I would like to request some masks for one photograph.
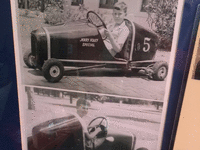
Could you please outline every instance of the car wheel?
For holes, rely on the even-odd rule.
[[[152,70],[153,70],[152,78],[155,80],[162,81],[166,78],[168,71],[168,66],[167,62],[156,62],[153,66]]]
[[[26,51],[24,54],[23,59],[25,64],[30,68],[36,68],[34,64],[34,57],[30,51]]]
[[[56,59],[50,59],[48,60],[44,63],[44,64],[42,68],[43,74],[43,75],[47,81],[51,82],[53,83],[58,82],[62,79],[64,72],[64,68],[63,64]]]
[[[196,68],[195,73],[194,79],[200,79],[200,60],[197,64]]]

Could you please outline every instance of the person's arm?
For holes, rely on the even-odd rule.
[[[107,29],[104,30],[106,31],[104,31],[106,36],[108,37],[112,46],[114,51],[117,53],[121,51],[122,46],[118,44],[116,40],[114,38],[111,32]]]
[[[89,134],[86,130],[85,133],[85,134],[88,139],[93,139],[101,130],[99,126],[98,128],[96,128],[94,132],[90,133]]]
[[[119,34],[118,38],[116,39],[115,40],[111,32],[107,29],[104,30],[105,34],[109,39],[114,51],[116,52],[114,53],[119,53],[121,50],[129,34],[129,30],[128,29],[122,30]]]
[[[83,130],[83,131],[85,135],[88,139],[93,139],[101,130],[101,128],[99,127],[95,128],[95,131],[90,133],[88,131],[88,127],[83,119],[79,116],[75,114],[75,117],[76,115],[79,120],[82,126]]]

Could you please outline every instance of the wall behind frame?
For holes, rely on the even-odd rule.
[[[11,18],[10,1],[8,0],[3,0],[2,2],[1,0],[0,11],[0,22],[1,20],[0,27],[1,31],[0,36],[0,53],[1,57],[0,61],[6,65],[7,65],[7,69],[8,73],[7,77],[4,82],[8,82],[10,86],[10,90],[5,92],[0,92],[0,97],[2,97],[7,93],[9,93],[8,97],[2,101],[2,99],[0,98],[0,105],[2,105],[3,101],[6,102],[4,108],[3,113],[0,120],[0,149],[3,150],[21,150],[20,126],[19,121],[19,114],[18,101],[17,92],[16,79],[15,64],[14,53],[12,25]],[[0,88],[1,90],[2,91],[7,87],[2,85]],[[5,73],[4,70],[0,69],[0,73],[1,75]],[[2,83],[2,78],[1,81]]]

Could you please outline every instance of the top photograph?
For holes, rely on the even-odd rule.
[[[169,74],[169,69],[173,67],[173,63],[175,50],[171,50],[177,13],[178,0],[118,0],[21,0],[17,0],[15,4],[13,19],[14,34],[18,35],[15,39],[15,47],[18,77],[23,85],[40,86],[75,91],[93,93],[99,93],[112,95],[123,96],[139,99],[163,101],[166,87],[166,83],[171,81]]]

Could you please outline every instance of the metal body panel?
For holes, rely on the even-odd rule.
[[[32,130],[33,144],[36,149],[49,150],[56,148],[57,149],[62,149],[67,147],[70,149],[74,149],[72,148],[76,147],[81,150],[84,150],[83,137],[83,133],[81,124],[78,119],[74,116],[72,115],[68,115],[68,116],[60,118],[52,119],[42,123],[34,127]]]
[[[80,121],[74,115],[66,114],[66,117],[52,119],[39,124],[33,127],[32,132],[32,137],[28,137],[28,149],[31,150],[62,150],[66,149],[71,150],[83,150],[87,149],[85,146],[85,139]],[[105,140],[100,146],[95,148],[97,150],[111,149],[120,150],[123,148],[123,150],[134,150],[136,139],[135,135],[131,134],[131,133],[118,130],[113,130],[110,126],[107,130],[107,134],[106,135]],[[110,141],[106,139],[107,137],[111,137],[115,140],[111,141]]]
[[[135,23],[125,19],[130,31],[129,41],[126,41],[125,46],[122,48],[126,47],[125,49],[122,49],[121,56],[117,58],[112,56],[107,49],[99,32],[97,27],[90,23],[86,20],[79,20],[81,21],[71,22],[65,25],[57,26],[46,27],[32,32],[32,54],[35,56],[38,66],[42,67],[44,61],[51,58],[55,58],[59,60],[64,64],[79,67],[94,65],[99,64],[106,64],[105,68],[106,67],[111,67],[125,68],[129,62],[140,61],[149,61],[153,59],[155,55],[158,38],[155,33],[147,30]],[[127,49],[126,44],[129,44]]]
[[[134,150],[136,141],[136,139],[135,135],[131,134],[132,133],[125,132],[118,130],[110,129],[109,127],[107,137],[113,137],[114,140],[113,141],[105,140],[103,144],[96,149],[97,150],[104,150],[108,149],[115,150]]]
[[[156,34],[150,31],[145,29],[141,26],[135,23],[134,22],[135,35],[134,46],[132,50],[133,52],[131,56],[132,56],[131,60],[134,61],[152,60],[154,58],[157,48],[158,38]]]

